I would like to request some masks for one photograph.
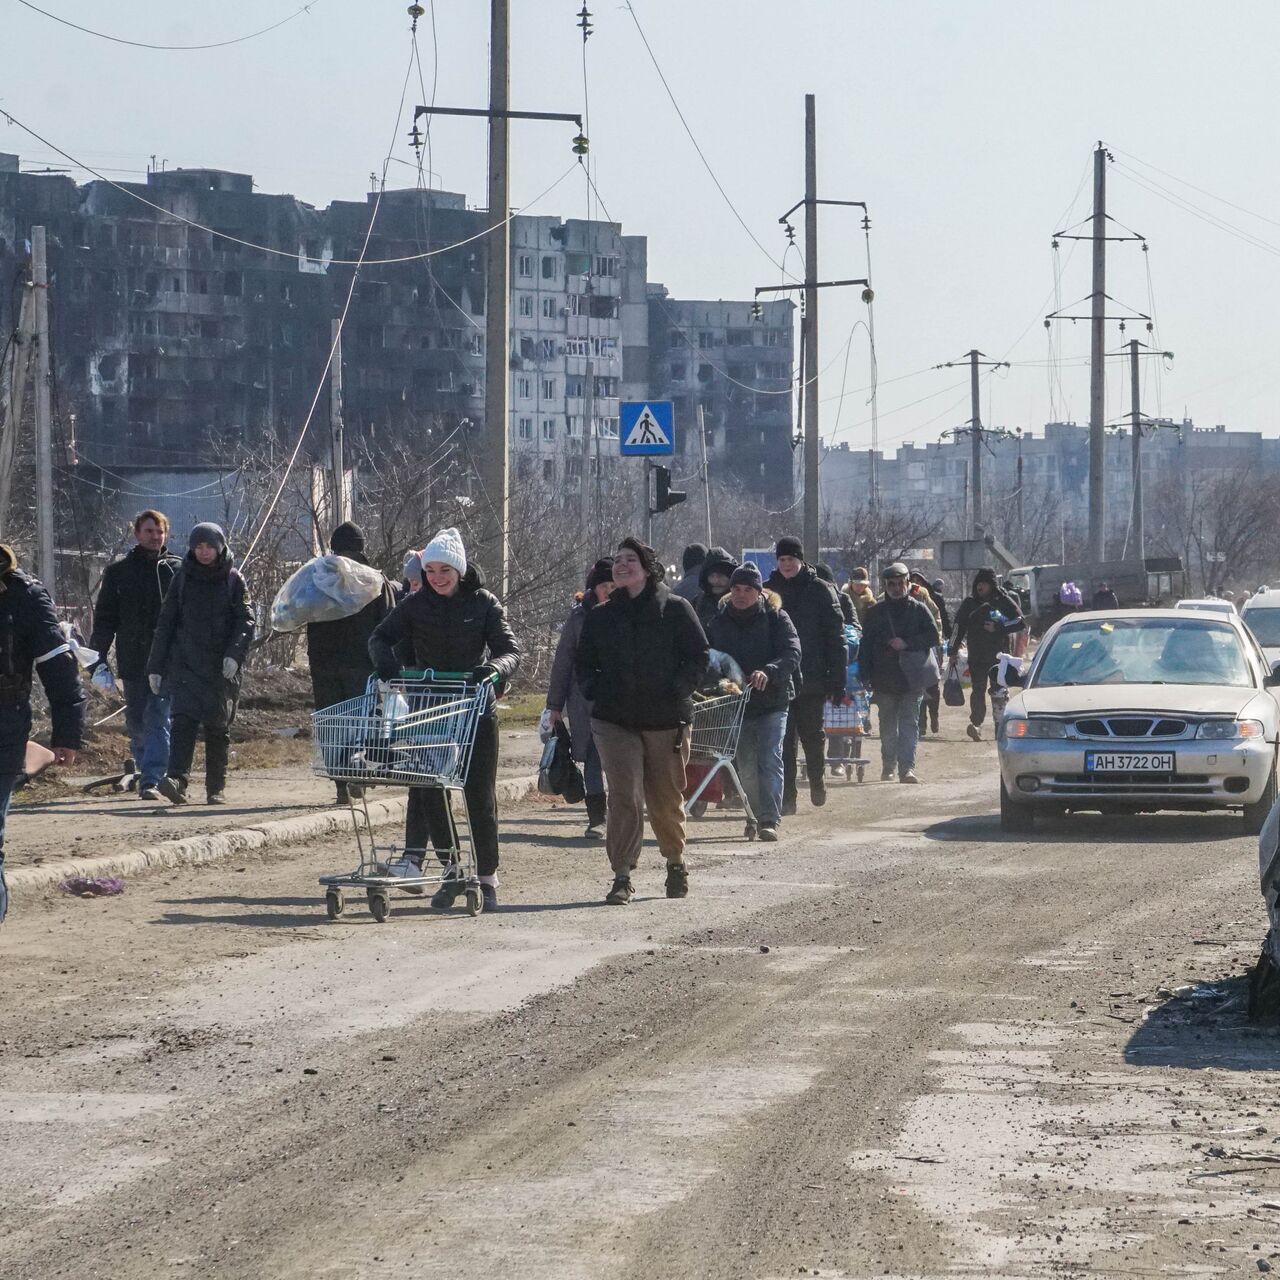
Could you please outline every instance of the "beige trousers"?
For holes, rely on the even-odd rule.
[[[643,839],[646,810],[661,853],[669,863],[682,863],[685,840],[685,816],[683,806],[684,771],[690,754],[690,729],[632,730],[592,718],[592,733],[608,785],[607,852],[614,875],[629,875],[638,863]]]

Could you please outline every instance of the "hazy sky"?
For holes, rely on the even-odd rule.
[[[1088,325],[1064,325],[1052,407],[1044,318],[1055,289],[1050,233],[1088,214],[1090,150],[1102,138],[1118,160],[1109,170],[1109,212],[1147,237],[1160,345],[1177,353],[1171,371],[1147,373],[1143,410],[1278,435],[1271,376],[1280,333],[1280,210],[1273,58],[1280,43],[1280,6],[1272,1],[1030,4],[1025,1],[633,0],[634,10],[703,151],[746,223],[776,260],[786,245],[777,217],[803,194],[803,93],[817,94],[820,195],[868,201],[872,216],[882,446],[930,440],[968,416],[965,371],[928,369],[977,346],[992,357],[1026,363],[984,381],[985,421],[1038,428],[1050,414],[1088,419]],[[0,107],[85,162],[140,181],[148,158],[252,172],[263,192],[291,192],[313,203],[362,196],[395,135],[394,156],[408,162],[408,111],[421,95],[415,71],[402,120],[394,121],[411,47],[401,0],[314,0],[310,13],[250,42],[203,52],[164,52],[125,47],[68,29],[10,0],[0,0],[0,37],[8,51]],[[649,236],[650,275],[684,297],[746,297],[781,274],[735,220],[681,128],[625,3],[595,0],[587,63],[593,168],[605,205],[627,232]],[[578,112],[584,105],[579,0],[513,0],[512,106]],[[234,37],[294,11],[294,0],[233,0],[181,9],[153,0],[41,0],[43,8],[121,37],[158,43],[204,42]],[[869,351],[856,289],[823,294],[823,436],[868,444]],[[434,49],[430,15],[419,26],[426,90],[441,105],[485,105],[488,7],[484,0],[436,0]],[[524,206],[571,166],[571,126],[514,124],[512,202]],[[431,154],[439,185],[484,203],[484,122],[437,120]],[[823,213],[819,264],[824,278],[865,275],[866,258],[856,217],[846,210]],[[1147,265],[1138,245],[1113,245],[1108,290],[1122,304],[1148,311]],[[1062,304],[1081,301],[1090,290],[1088,247],[1062,244]],[[573,172],[534,211],[581,217],[587,210],[584,180]],[[62,164],[51,150],[0,120],[0,149]],[[1118,361],[1107,394],[1110,418],[1129,409]],[[1236,235],[1173,203],[1153,183],[1238,230]],[[390,184],[413,185],[412,168],[391,164]],[[1109,325],[1109,350],[1123,340]]]

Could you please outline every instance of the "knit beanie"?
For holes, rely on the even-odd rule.
[[[700,566],[707,556],[707,547],[700,543],[694,542],[685,547],[682,558],[683,571],[687,573]]]
[[[731,576],[730,587],[742,585],[751,587],[759,591],[763,591],[763,582],[761,574],[757,566],[753,562],[748,562],[735,569]]]
[[[461,535],[457,528],[451,527],[437,533],[422,551],[420,557],[423,566],[433,562],[442,562],[455,568],[460,576],[465,575],[467,568],[466,554]]]
[[[834,584],[835,580],[834,574],[830,566],[824,562],[819,562],[814,568],[815,575],[821,580]]]
[[[224,531],[218,524],[211,522],[202,522],[196,524],[191,530],[188,541],[188,550],[193,551],[198,544],[203,543],[210,545],[220,554],[226,550],[227,544]]]
[[[587,575],[585,586],[586,592],[591,592],[600,584],[612,581],[613,558],[608,555],[597,560]]]
[[[788,534],[778,539],[775,548],[775,555],[779,557],[788,556],[803,560],[804,556],[803,544],[799,538]]]
[[[859,566],[854,569],[851,574],[851,582],[856,583],[869,583],[869,573],[867,567]]]
[[[362,529],[355,522],[345,521],[334,529],[330,538],[330,549],[333,554],[349,557],[358,557],[363,555],[365,550],[365,536]]]

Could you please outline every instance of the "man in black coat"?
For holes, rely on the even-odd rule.
[[[778,539],[775,550],[779,567],[765,584],[781,598],[783,608],[797,631],[802,651],[800,688],[790,706],[784,743],[784,782],[783,815],[795,814],[797,801],[797,742],[803,747],[812,803],[817,807],[826,803],[825,776],[826,754],[822,715],[825,700],[843,695],[846,679],[847,652],[843,630],[843,617],[834,585],[824,582],[805,561],[801,540],[788,536]]]
[[[609,802],[606,848],[615,878],[605,900],[612,905],[627,905],[633,894],[631,875],[640,857],[646,812],[667,867],[666,897],[686,897],[689,882],[684,861],[685,827],[683,789],[690,748],[692,697],[709,662],[706,637],[691,604],[667,588],[654,550],[633,537],[620,542],[612,564],[615,589],[608,599],[586,615],[574,665],[584,697],[592,703],[591,730],[607,779]]]
[[[795,628],[785,612],[776,609],[765,596],[758,568],[750,562],[733,571],[728,597],[723,600],[707,632],[711,646],[729,654],[739,664],[752,690],[745,712],[735,765],[744,786],[763,841],[776,841],[781,816],[784,784],[783,745],[787,713],[801,659],[801,649]]]
[[[244,580],[235,569],[223,530],[215,523],[199,523],[190,531],[188,552],[162,607],[148,661],[148,677],[153,693],[166,692],[171,698],[172,724],[170,759],[166,776],[158,786],[161,794],[175,804],[187,804],[186,792],[197,738],[203,727],[205,741],[206,797],[209,804],[224,804],[231,727],[239,695],[243,664],[254,635],[255,622]]]
[[[159,799],[158,785],[166,774],[170,748],[170,708],[168,694],[152,694],[147,679],[147,661],[163,601],[182,560],[168,550],[165,542],[169,527],[166,515],[151,508],[140,513],[132,523],[136,544],[129,553],[105,569],[94,611],[93,629],[88,647],[97,651],[100,658],[92,673],[93,684],[108,690],[116,685],[106,657],[114,641],[117,673],[123,685],[126,728],[138,777],[137,788],[140,798]]]
[[[373,631],[395,604],[394,588],[385,579],[382,593],[354,615],[332,621],[307,624],[306,633],[309,667],[316,710],[363,695],[373,670],[368,645]],[[364,533],[354,522],[344,522],[335,528],[330,539],[331,552],[366,566]],[[346,804],[350,789],[347,783],[338,781],[336,787],[338,804]],[[358,797],[361,791],[358,787],[351,793]]]
[[[16,558],[10,547],[0,544],[0,923],[7,912],[8,895],[4,877],[4,828],[12,794],[24,777],[26,750],[32,724],[31,694],[33,669],[39,673],[50,707],[52,725],[51,742],[56,763],[72,765],[82,744],[86,699],[75,657],[60,628],[52,602],[43,585],[16,568]]]
[[[913,689],[903,668],[901,655],[907,652],[923,655],[940,643],[939,632],[929,608],[909,592],[908,566],[896,561],[884,569],[885,597],[867,610],[859,656],[862,678],[872,689],[879,713],[883,781],[892,781],[896,770],[900,783],[919,783],[914,767],[919,731],[918,719],[925,686]]]
[[[980,727],[986,716],[989,673],[1001,651],[1006,648],[1010,636],[1026,628],[1018,603],[1010,593],[1000,588],[994,571],[987,567],[977,571],[973,580],[971,593],[958,607],[951,647],[951,663],[956,662],[960,645],[967,645],[971,684],[969,737],[976,742],[981,739]]]

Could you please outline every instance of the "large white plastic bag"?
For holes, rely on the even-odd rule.
[[[384,582],[383,575],[376,569],[340,555],[325,555],[307,562],[288,579],[276,596],[271,609],[271,627],[276,633],[292,632],[308,624],[340,620],[358,613],[382,593]]]

